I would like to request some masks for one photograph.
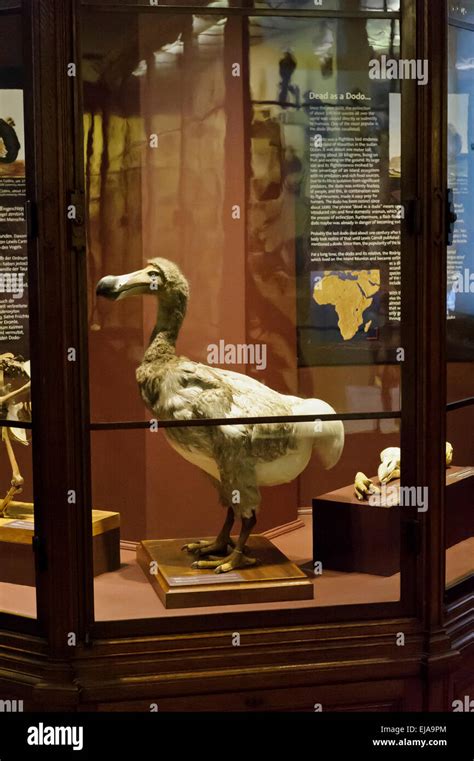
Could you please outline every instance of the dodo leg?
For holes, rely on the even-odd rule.
[[[235,516],[241,516],[242,524],[239,538],[232,552],[226,557],[212,557],[216,553],[216,549],[198,547],[198,555],[208,555],[207,560],[198,560],[192,564],[192,568],[215,568],[217,573],[227,572],[234,569],[253,565],[257,562],[255,558],[251,558],[244,554],[245,544],[256,522],[255,514],[261,500],[261,496],[258,487],[254,461],[245,437],[241,436],[240,429],[228,432],[219,427],[214,433],[214,446],[217,460],[219,464],[219,490],[221,502],[228,507],[228,521],[232,520],[226,536],[230,538],[230,530]]]
[[[250,557],[244,553],[246,543],[252,530],[256,523],[256,518],[254,512],[250,518],[242,518],[241,531],[237,542],[231,554],[224,558],[195,561],[192,565],[193,568],[203,569],[204,568],[214,568],[216,573],[225,573],[240,568],[252,566],[257,563],[257,559]]]
[[[218,554],[225,555],[228,551],[229,546],[234,547],[234,542],[230,539],[230,534],[235,518],[233,509],[229,506],[224,524],[216,540],[212,542],[204,540],[183,545],[182,550],[200,555],[209,555]]]
[[[215,569],[215,573],[224,573],[236,569],[255,565],[257,562],[257,558],[252,558],[244,554],[245,546],[250,534],[256,523],[256,518],[253,512],[251,518],[242,518],[242,522],[240,536],[232,553],[219,565]]]

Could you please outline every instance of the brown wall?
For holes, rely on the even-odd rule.
[[[86,173],[89,191],[89,236],[91,417],[93,421],[142,420],[146,414],[133,378],[156,318],[156,301],[151,298],[131,303],[125,301],[112,304],[96,301],[93,286],[104,274],[118,274],[138,268],[151,256],[164,256],[180,265],[190,284],[191,300],[178,345],[179,353],[206,364],[209,344],[222,340],[235,344],[247,342],[248,299],[247,295],[245,170],[243,153],[234,147],[242,144],[243,105],[242,78],[231,78],[218,45],[213,55],[185,43],[185,71],[168,67],[165,74],[151,64],[138,87],[138,103],[124,85],[130,115],[120,104],[101,95],[97,116],[86,115]],[[206,475],[185,461],[166,444],[162,432],[130,431],[93,434],[93,504],[121,511],[124,539],[214,534],[224,518],[215,491]],[[296,518],[298,485],[294,484],[266,492],[259,527],[263,530]],[[226,31],[236,52],[241,48],[240,25],[230,18]],[[146,47],[148,31],[144,28],[136,60],[152,60]],[[147,144],[150,133],[159,134],[159,150],[150,150]],[[232,220],[231,207],[237,203],[241,209],[241,220]],[[245,373],[243,365],[227,368]]]

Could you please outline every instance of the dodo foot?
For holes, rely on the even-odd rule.
[[[216,539],[215,541],[203,540],[196,542],[184,544],[181,549],[190,553],[196,554],[200,556],[217,554],[215,555],[225,555],[228,551],[229,545],[232,547],[236,546],[231,538],[227,541]]]
[[[367,498],[368,499],[370,495],[375,494],[380,494],[380,489],[363,473],[359,471],[356,475],[354,483],[354,491],[355,495],[360,502]]]
[[[198,560],[193,563],[191,567],[197,569],[215,569],[215,573],[226,573],[236,569],[254,566],[258,562],[256,558],[252,558],[235,549],[231,554],[223,558],[210,558],[206,560]]]

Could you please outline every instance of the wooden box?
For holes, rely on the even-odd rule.
[[[14,503],[9,508],[9,515],[5,518],[0,518],[0,581],[15,584],[30,586],[35,586],[35,558],[32,546],[32,541],[34,533],[34,520],[32,506],[28,503]],[[92,510],[93,532],[93,560],[94,576],[110,571],[117,570],[120,566],[120,517],[119,513],[97,510]]]
[[[354,489],[352,485],[323,495],[313,500],[313,561],[322,563],[323,569],[371,574],[383,576],[390,576],[400,571],[400,523],[404,507],[395,506],[391,507],[371,506],[367,501],[359,502],[354,494]],[[446,549],[474,535],[474,467],[452,467],[446,470]],[[388,486],[399,486],[399,481],[393,481]],[[425,514],[419,513],[421,521]],[[373,478],[374,484],[379,482]]]

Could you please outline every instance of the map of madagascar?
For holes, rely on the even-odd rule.
[[[372,305],[374,296],[380,289],[380,270],[373,270],[349,271],[325,271],[315,282],[313,293],[313,298],[319,306],[333,305],[338,317],[338,327],[344,341],[348,341],[354,337],[363,324],[365,332],[369,332],[371,325],[371,320],[364,324],[364,312]]]

